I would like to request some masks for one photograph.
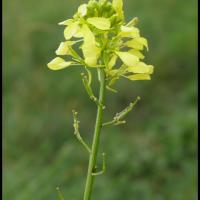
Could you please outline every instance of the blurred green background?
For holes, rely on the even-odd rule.
[[[122,109],[137,96],[141,96],[142,100],[127,118],[127,125],[107,128],[102,131],[101,150],[107,152],[107,170],[106,174],[96,179],[93,200],[197,200],[197,0],[167,0],[124,0],[124,5],[127,21],[136,16],[140,19],[139,27],[142,33],[149,41],[150,50],[147,55],[147,63],[155,65],[155,73],[152,77],[152,81],[131,82],[126,80],[119,81],[116,87],[120,92],[116,94],[107,93],[107,112],[104,120],[110,119],[114,114]],[[74,137],[73,133],[71,109],[75,108],[80,112],[81,131],[84,138],[90,143],[96,111],[96,107],[89,100],[84,90],[80,77],[81,68],[71,68],[55,72],[48,70],[45,64],[55,57],[54,52],[63,37],[63,27],[57,26],[57,23],[71,17],[80,3],[87,2],[83,0],[42,0],[38,1],[30,0],[3,0],[3,7],[3,164],[3,200],[53,200],[58,199],[55,188],[59,185],[64,195],[66,200],[75,200],[82,199],[87,168],[88,156]]]

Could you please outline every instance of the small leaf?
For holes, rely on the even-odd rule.
[[[109,20],[109,19],[101,17],[91,17],[93,18],[88,18],[87,21],[88,23],[94,26],[98,29],[103,30],[109,30],[111,25],[110,21]]]
[[[56,58],[52,60],[52,61],[47,64],[48,68],[52,70],[58,70],[63,69],[71,65],[73,62],[69,61],[70,62],[67,62],[63,59],[59,57],[56,57]]]
[[[130,66],[134,66],[138,63],[139,59],[138,57],[130,53],[126,52],[116,52],[116,53],[120,58],[123,62],[124,64],[130,67]]]

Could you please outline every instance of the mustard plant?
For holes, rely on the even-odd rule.
[[[111,121],[107,122],[103,122],[103,115],[106,108],[105,98],[106,90],[113,92],[117,92],[113,85],[121,78],[125,78],[132,81],[145,80],[150,80],[154,67],[146,64],[142,61],[145,57],[142,52],[145,47],[148,51],[148,40],[141,36],[140,31],[136,26],[138,22],[137,16],[127,23],[126,24],[123,9],[123,0],[114,0],[111,2],[108,0],[90,0],[86,5],[86,3],[79,6],[77,11],[72,18],[61,22],[58,24],[65,27],[64,32],[64,36],[65,40],[61,42],[58,48],[55,52],[57,57],[48,63],[48,68],[52,70],[59,70],[67,68],[71,66],[83,66],[84,71],[81,76],[84,87],[89,97],[97,106],[97,113],[93,137],[91,145],[87,144],[82,137],[79,131],[79,126],[78,113],[73,109],[74,124],[74,134],[89,154],[89,162],[83,200],[90,200],[95,176],[103,174],[106,169],[106,154],[102,153],[102,171],[97,171],[97,157],[100,139],[100,135],[102,128],[111,125],[118,125],[126,123],[124,119],[128,113],[132,110],[140,98],[139,96],[123,110],[115,115]],[[91,70],[96,70],[98,75],[99,87],[99,95],[98,97],[94,94],[92,86],[92,75]],[[63,200],[63,195],[58,190],[60,199]],[[78,45],[80,50],[75,50]]]

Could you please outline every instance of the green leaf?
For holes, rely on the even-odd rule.
[[[87,21],[88,23],[94,26],[98,29],[103,30],[109,30],[111,25],[110,21],[109,20],[109,19],[101,17],[91,17],[93,18],[88,18]]]

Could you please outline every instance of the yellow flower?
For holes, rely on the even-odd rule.
[[[81,4],[78,8],[72,19],[64,20],[58,24],[65,26],[64,33],[65,41],[61,42],[55,53],[59,56],[67,56],[70,61],[66,61],[63,58],[57,57],[48,63],[48,67],[53,70],[57,70],[65,68],[71,65],[84,65],[88,71],[88,67],[93,68],[104,67],[109,82],[109,86],[115,83],[119,78],[124,77],[130,80],[150,80],[150,75],[154,72],[154,67],[143,62],[141,62],[145,57],[141,51],[146,47],[148,51],[148,40],[140,35],[140,31],[136,26],[139,18],[135,17],[127,23],[125,22],[123,8],[123,0],[112,0],[112,4],[109,0],[91,1],[87,4]],[[71,47],[76,44],[83,52],[76,52],[74,48]],[[76,61],[74,63],[70,60]]]

